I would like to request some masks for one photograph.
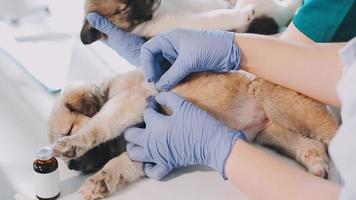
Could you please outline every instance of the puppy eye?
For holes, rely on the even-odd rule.
[[[67,103],[65,104],[66,108],[69,108],[67,109],[71,112],[76,112],[75,108],[71,105],[71,104]]]

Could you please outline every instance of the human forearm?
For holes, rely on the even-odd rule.
[[[287,41],[282,39],[259,35],[249,34],[236,34],[235,39],[242,52],[242,59],[241,64],[243,69],[256,75],[272,82],[297,91],[325,103],[338,106],[340,105],[336,92],[336,86],[341,74],[341,62],[339,58],[338,51],[344,44],[311,44]]]
[[[225,172],[229,180],[251,199],[271,199],[275,200],[282,199],[321,199],[325,200],[330,199],[337,199],[340,190],[339,186],[326,180],[311,175],[297,168],[284,163],[264,153],[251,145],[239,140],[235,144],[225,164]]]

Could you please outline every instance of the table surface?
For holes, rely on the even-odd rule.
[[[32,165],[36,148],[48,144],[46,129],[46,123],[52,105],[58,95],[49,93],[40,84],[34,80],[20,67],[5,55],[0,53],[0,91],[2,95],[0,99],[0,125],[1,129],[0,140],[0,189],[1,199],[34,199]],[[218,199],[246,199],[246,197],[228,182],[223,180],[216,172],[202,167],[192,167],[175,170],[168,178],[161,182],[145,178],[112,195],[109,199],[133,200],[142,198],[159,200],[164,199],[179,200],[184,199],[188,200],[203,199],[209,200]],[[104,62],[96,57],[89,47],[85,47],[77,41],[74,48],[68,80],[98,80],[113,74],[113,70],[107,67]],[[60,182],[61,194],[60,199],[80,199],[80,194],[76,193],[86,177],[70,170],[60,160]],[[269,150],[262,149],[278,158],[293,165],[298,164]],[[119,71],[125,71],[130,69],[125,61],[118,62]],[[337,173],[333,171],[330,176],[334,181],[338,181]]]

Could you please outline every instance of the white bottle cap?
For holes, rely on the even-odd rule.
[[[53,154],[53,151],[51,147],[45,146],[46,147],[41,147],[36,150],[36,154],[35,154],[36,159],[41,160],[48,160],[52,158],[53,157],[52,152]]]

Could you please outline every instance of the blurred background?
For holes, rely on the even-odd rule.
[[[4,200],[11,199],[30,199],[34,197],[33,192],[32,163],[36,149],[41,146],[48,145],[46,123],[52,106],[61,89],[67,82],[80,80],[89,81],[96,81],[112,75],[132,69],[133,67],[107,47],[100,42],[87,46],[82,45],[79,38],[79,33],[84,17],[83,6],[84,0],[0,0],[0,129],[0,199]],[[76,199],[80,196],[76,192],[79,188],[83,180],[82,176],[66,169],[60,161],[62,199]]]
[[[62,87],[67,83],[73,81],[95,81],[135,68],[99,41],[86,47],[80,42],[79,35],[84,17],[83,8],[84,0],[0,0],[0,140],[0,200],[17,199],[34,199],[32,162],[37,148],[48,144],[46,123],[52,106]],[[142,199],[169,199],[173,200],[190,199],[220,199],[223,195],[225,200],[234,199],[247,199],[239,191],[213,171],[199,169],[186,168],[177,170],[179,173],[174,173],[164,182],[159,182],[146,179],[138,182],[109,198],[125,200]],[[59,160],[60,168],[60,177],[61,199],[81,199],[77,192],[86,177],[75,172],[68,170],[63,162]],[[277,157],[296,166],[300,166],[286,158],[266,150]],[[330,173],[330,178],[338,182],[339,177]],[[173,179],[177,174],[181,175]]]
[[[84,17],[83,8],[83,0],[77,0],[73,1],[69,0],[0,0],[0,28],[1,32],[0,43],[0,49],[15,61],[46,88],[50,91],[58,91],[63,85],[68,74],[75,45],[79,42],[78,38],[78,34],[81,28]],[[95,44],[93,48],[89,48],[101,62],[113,71],[123,69],[117,67],[118,61],[123,61],[114,54],[111,50],[100,44]],[[115,61],[110,63],[107,61]]]

